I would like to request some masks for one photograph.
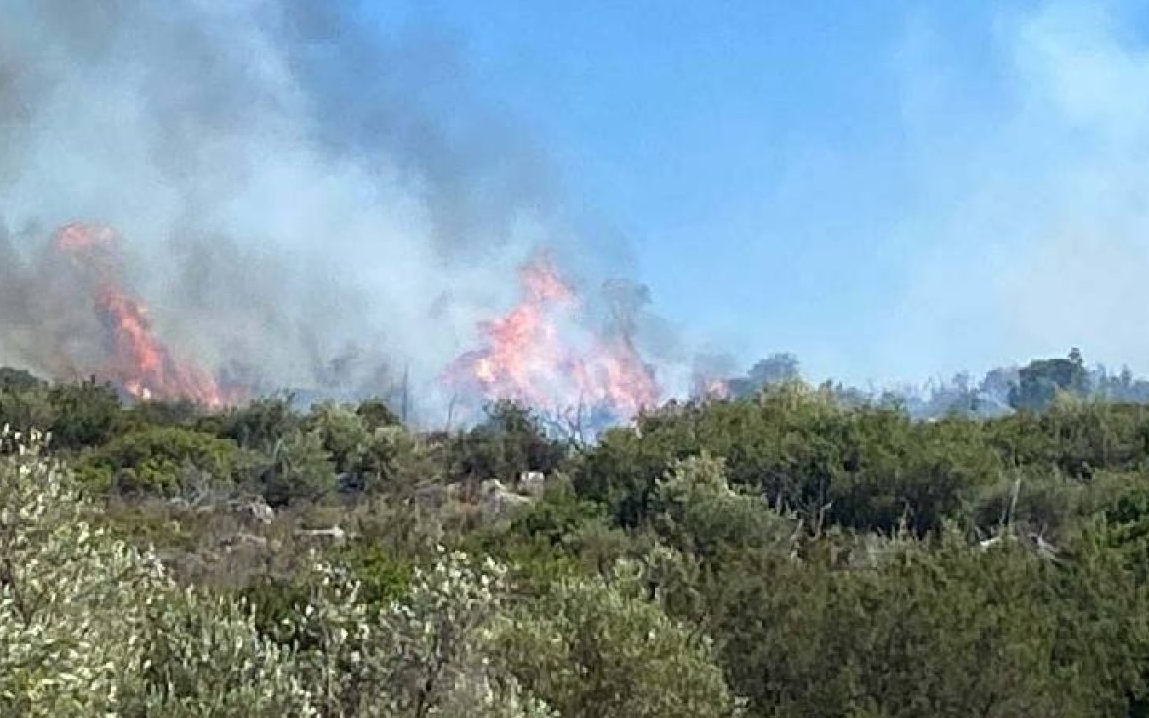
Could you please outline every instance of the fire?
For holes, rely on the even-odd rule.
[[[479,325],[486,346],[460,356],[448,369],[444,376],[447,382],[488,400],[509,399],[532,407],[563,411],[575,408],[604,409],[614,414],[628,418],[659,401],[661,390],[627,334],[609,338],[591,336],[580,351],[571,319],[576,317],[580,304],[573,288],[564,281],[548,258],[542,257],[522,266],[519,277],[524,297],[507,315]]]
[[[115,233],[111,228],[90,226],[77,223],[73,223],[64,226],[57,231],[55,238],[55,245],[58,250],[75,256],[86,255],[90,258],[96,256],[94,252],[100,252],[104,260],[114,251],[115,243]]]
[[[94,272],[97,282],[93,306],[106,330],[109,342],[110,362],[97,373],[119,385],[125,391],[136,398],[168,400],[188,399],[214,409],[233,402],[239,398],[235,393],[226,391],[206,372],[190,364],[177,360],[155,334],[146,307],[120,288],[115,271],[115,254],[116,234],[111,228],[70,223],[56,233],[54,245],[57,251],[70,258],[77,267]]]

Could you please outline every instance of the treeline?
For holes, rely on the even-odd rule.
[[[216,414],[173,403],[122,406],[112,389],[95,383],[50,385],[18,372],[0,370],[0,422],[10,427],[0,479],[0,606],[0,697],[21,715],[326,716],[995,716],[1144,716],[1149,672],[1149,406],[1100,401],[1058,389],[1041,407],[983,421],[959,414],[915,422],[903,405],[843,402],[832,387],[812,388],[788,376],[731,401],[670,403],[587,444],[548,431],[537,415],[510,404],[493,405],[486,420],[465,432],[411,432],[379,400],[295,410],[289,397],[274,397]],[[43,454],[21,449],[33,427],[52,432]]]
[[[833,392],[840,402],[856,406],[880,404],[901,406],[915,420],[957,415],[973,418],[993,418],[1020,410],[1039,411],[1047,409],[1060,394],[1115,403],[1149,403],[1149,380],[1135,376],[1127,366],[1114,373],[1103,365],[1087,366],[1080,350],[1073,347],[1067,356],[1034,360],[1023,366],[994,367],[979,379],[967,372],[959,373],[947,381],[931,381],[923,385],[864,389],[831,381],[825,382],[821,388]],[[747,398],[767,386],[803,380],[798,357],[788,353],[778,353],[756,362],[746,374],[727,380],[728,392],[735,398]]]

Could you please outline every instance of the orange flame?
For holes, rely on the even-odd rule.
[[[240,399],[236,393],[223,390],[209,374],[192,365],[178,361],[155,335],[145,306],[119,288],[114,269],[116,234],[110,228],[70,223],[58,231],[55,237],[55,246],[58,251],[70,257],[76,264],[94,271],[98,280],[94,301],[95,309],[108,331],[111,357],[109,364],[98,373],[119,385],[124,391],[140,399],[174,400],[187,399],[211,408],[217,408]]]
[[[587,351],[579,352],[559,326],[567,316],[577,311],[579,304],[575,291],[563,281],[552,264],[544,256],[520,268],[520,281],[525,297],[504,317],[479,324],[486,346],[462,355],[448,369],[444,377],[448,383],[470,390],[488,400],[509,399],[537,408],[566,410],[574,407],[604,409],[628,418],[658,402],[661,391],[653,376],[628,337],[605,339],[592,337]]]

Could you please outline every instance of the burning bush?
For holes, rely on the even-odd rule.
[[[443,375],[448,385],[465,395],[489,400],[510,400],[530,407],[560,413],[606,411],[618,418],[629,418],[660,401],[661,392],[650,367],[641,360],[628,331],[618,331],[611,337],[587,330],[579,320],[580,301],[573,288],[566,283],[546,256],[522,266],[519,277],[524,298],[508,313],[479,327],[486,346],[460,356]]]

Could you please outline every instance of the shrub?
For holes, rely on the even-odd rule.
[[[0,463],[0,714],[35,717],[76,718],[98,715],[210,716],[217,718],[248,716],[315,715],[308,694],[295,675],[289,654],[259,636],[249,613],[239,604],[205,601],[192,591],[178,591],[153,553],[135,550],[89,523],[92,509],[80,496],[68,471],[41,456],[36,435],[29,446],[18,445],[16,436],[4,435],[1,440],[18,448]]]
[[[702,718],[734,715],[737,706],[714,659],[710,642],[688,627],[670,620],[657,603],[641,598],[648,582],[636,563],[621,560],[608,577],[561,578],[546,597],[517,611],[512,619],[501,623],[502,658],[527,688],[556,708],[566,718]]]
[[[119,492],[171,495],[181,488],[179,478],[184,469],[194,469],[200,477],[206,477],[212,484],[231,485],[240,460],[238,448],[234,442],[190,429],[174,427],[150,427],[117,436],[83,458],[76,469],[94,486],[109,484]]]

